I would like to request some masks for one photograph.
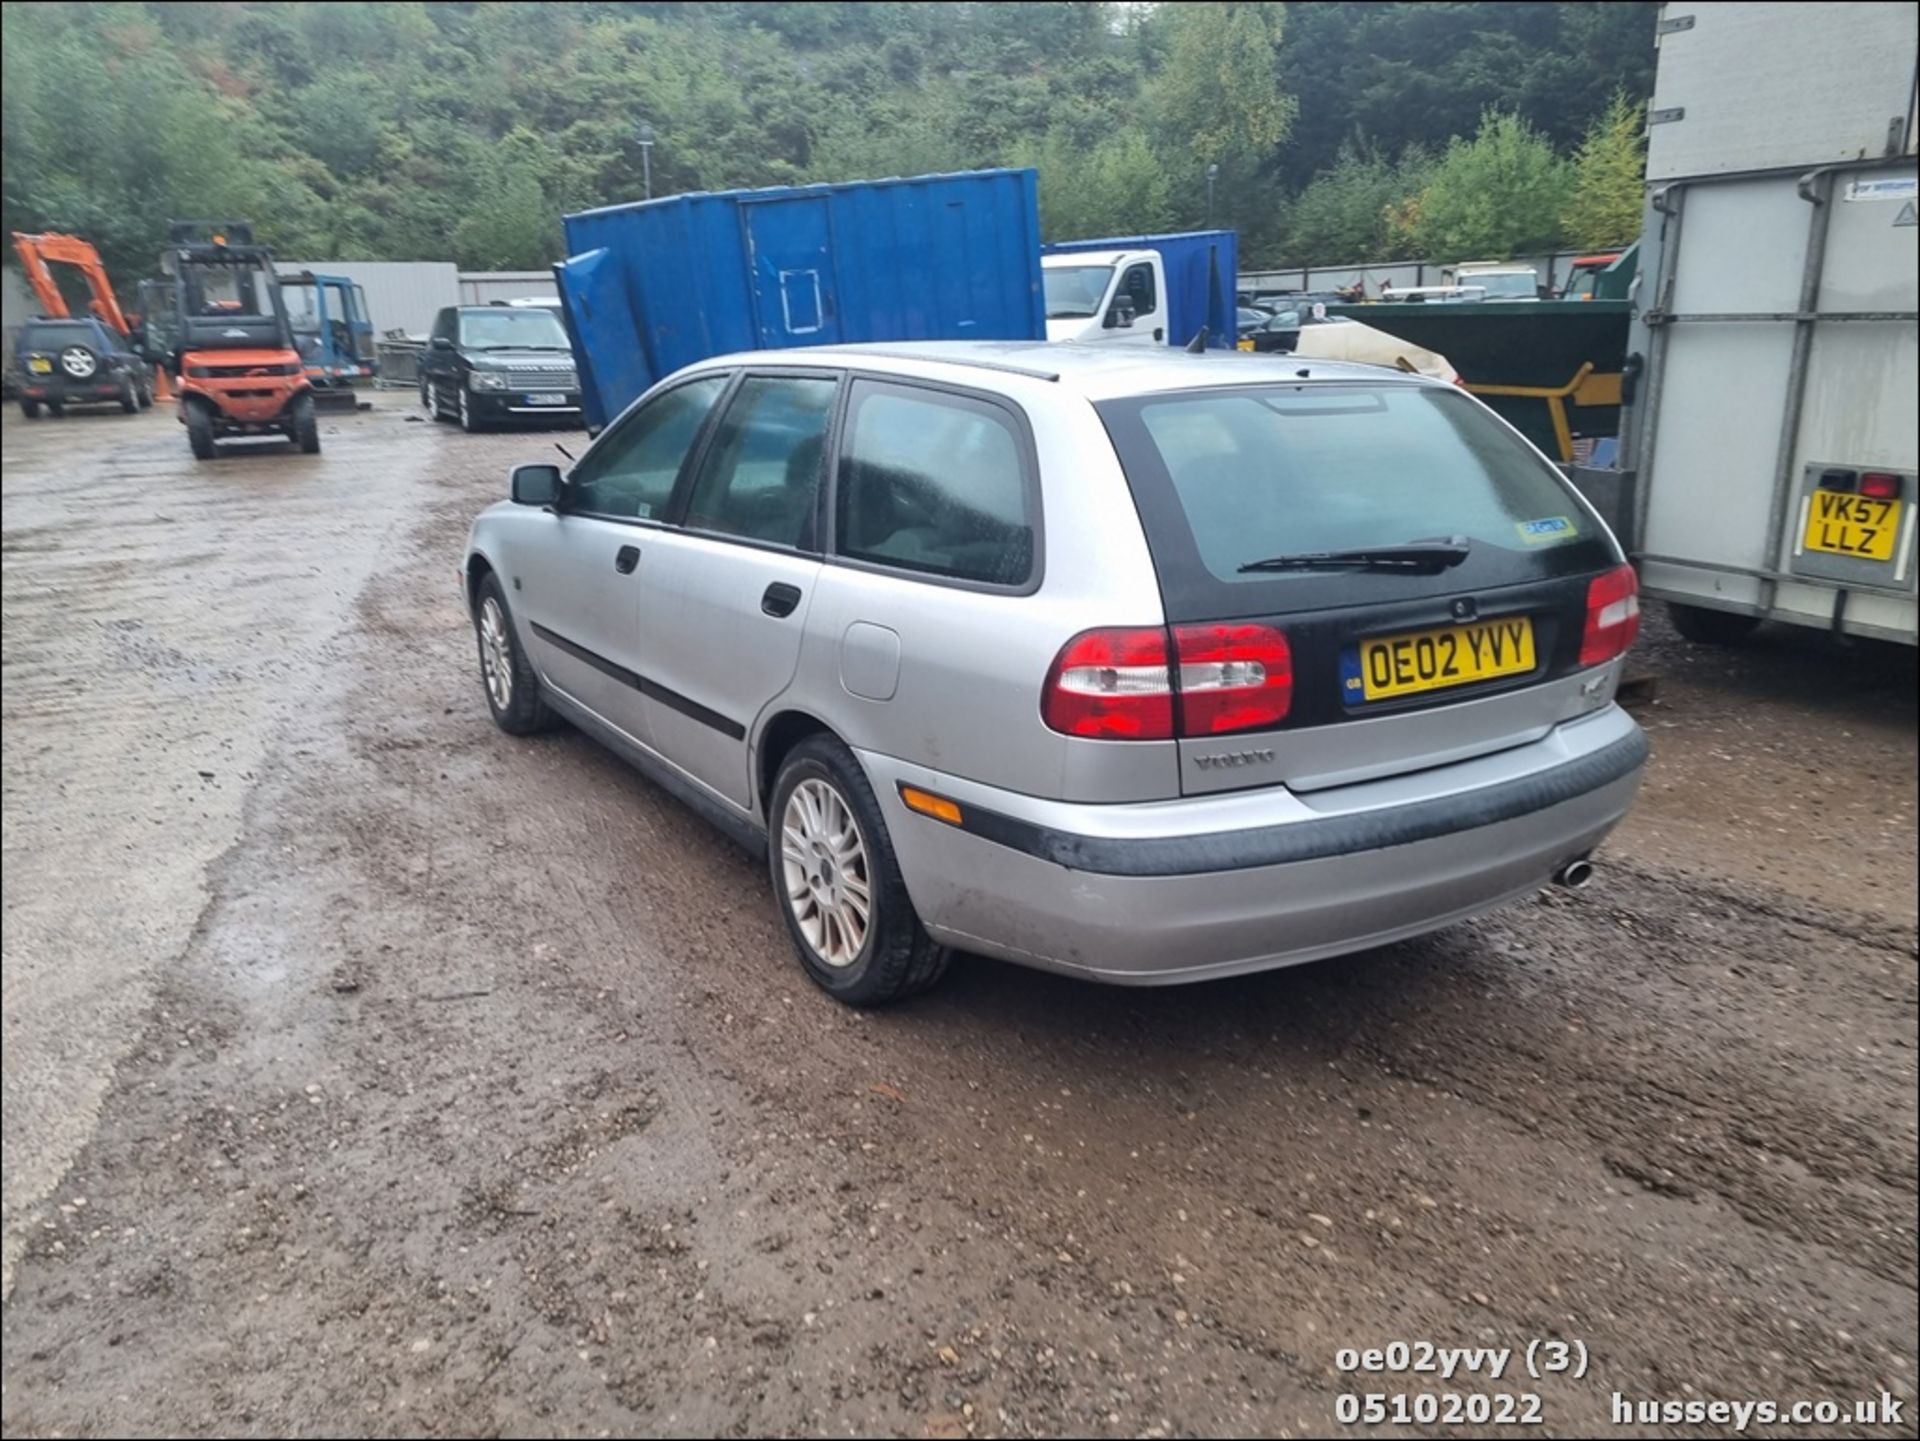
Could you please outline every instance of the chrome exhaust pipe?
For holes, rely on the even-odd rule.
[[[1594,868],[1588,859],[1581,857],[1565,863],[1553,876],[1554,883],[1565,888],[1576,890],[1586,887],[1590,882],[1594,873]]]

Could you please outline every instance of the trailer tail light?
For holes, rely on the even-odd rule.
[[[1173,700],[1166,631],[1161,627],[1091,630],[1078,635],[1064,646],[1048,672],[1042,706],[1043,721],[1052,729],[1069,735],[1107,739],[1170,739],[1173,734]]]
[[[1290,709],[1293,685],[1290,646],[1281,631],[1258,624],[1177,625],[1173,632],[1179,671],[1180,735],[1196,737],[1272,727],[1285,719]]]
[[[1586,617],[1579,662],[1584,667],[1597,665],[1616,658],[1629,648],[1637,635],[1640,622],[1636,575],[1631,565],[1622,565],[1595,578],[1589,585]]]
[[[1896,500],[1902,497],[1902,477],[1896,473],[1866,471],[1859,476],[1859,494],[1867,498],[1881,500]]]

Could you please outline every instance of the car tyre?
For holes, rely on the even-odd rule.
[[[483,423],[475,414],[472,408],[468,390],[463,385],[458,392],[458,421],[462,430],[470,434],[480,431],[483,427]]]
[[[418,387],[421,406],[431,414],[437,416],[437,410],[427,376],[423,372],[419,377]]]
[[[1726,646],[1740,644],[1749,638],[1759,626],[1761,617],[1669,602],[1668,609],[1673,625],[1682,637],[1696,643]]]
[[[36,399],[23,397],[20,401],[20,408],[24,417],[29,420],[36,420],[40,418],[42,410],[42,403]]]
[[[54,419],[64,419],[65,408],[63,403],[55,401],[46,401],[45,406],[47,414]]]
[[[483,687],[494,722],[509,735],[528,736],[552,729],[557,719],[545,700],[535,671],[521,647],[506,598],[497,576],[490,572],[484,576],[476,592],[472,611]]]
[[[805,971],[817,985],[845,1004],[862,1008],[889,1004],[928,989],[944,975],[951,952],[928,935],[913,908],[875,794],[856,758],[833,736],[816,735],[798,744],[783,762],[774,785],[769,810],[769,873],[777,904]]]
[[[137,412],[140,407],[140,399],[138,385],[130,373],[123,376],[119,402],[123,413],[132,414]]]
[[[309,392],[295,397],[291,411],[291,436],[301,453],[310,455],[320,453],[321,445],[313,397]]]
[[[198,459],[205,460],[212,459],[215,454],[215,445],[212,416],[204,403],[188,402],[185,409],[185,421],[192,454]]]
[[[138,382],[137,387],[137,399],[139,408],[143,410],[151,408],[154,402],[154,388],[151,373],[144,373]]]

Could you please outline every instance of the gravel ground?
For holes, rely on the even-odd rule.
[[[164,416],[6,427],[6,1205],[13,1286],[4,1312],[4,1429],[11,1434],[1327,1434],[1341,1392],[1539,1393],[1544,1435],[1592,1435],[1618,1393],[1637,1400],[1903,1398],[1914,1435],[1916,1301],[1915,674],[1911,651],[1775,635],[1734,653],[1690,647],[1655,622],[1640,653],[1655,759],[1642,803],[1584,893],[1552,892],[1435,936],[1320,965],[1178,991],[1113,991],[962,957],[944,987],[898,1010],[857,1015],[817,994],[792,961],[758,865],[577,733],[516,743],[488,722],[454,581],[466,522],[542,437],[464,437],[387,405],[331,424],[326,455],[194,462]],[[1336,1352],[1398,1340],[1473,1347],[1584,1341],[1585,1378],[1346,1376]]]

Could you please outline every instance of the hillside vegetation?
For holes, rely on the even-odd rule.
[[[551,3],[141,3],[7,5],[4,13],[4,222],[9,229],[65,229],[93,238],[123,278],[150,272],[168,217],[248,218],[282,254],[315,258],[454,259],[467,268],[532,268],[557,258],[562,212],[641,197],[640,125],[651,125],[654,194],[1012,164],[1040,167],[1044,229],[1053,237],[1197,226],[1207,220],[1207,168],[1215,165],[1213,220],[1239,228],[1247,263],[1333,262],[1435,253],[1489,255],[1559,242],[1593,245],[1628,240],[1639,215],[1639,113],[1652,82],[1652,3],[1213,4],[981,3]]]

